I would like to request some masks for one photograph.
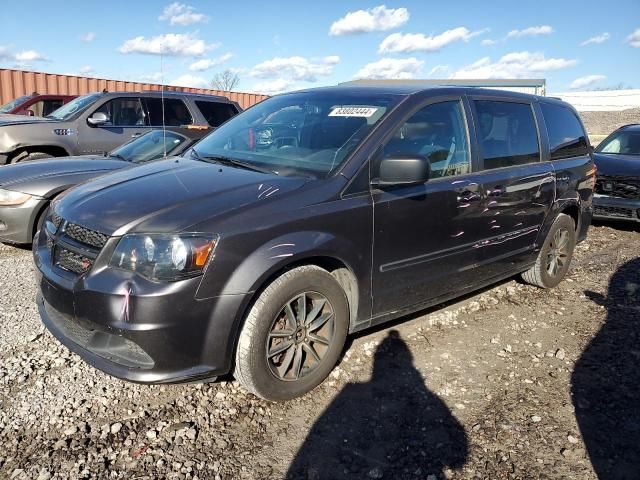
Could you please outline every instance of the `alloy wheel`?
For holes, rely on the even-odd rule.
[[[303,292],[290,300],[283,306],[273,321],[268,334],[266,344],[266,359],[272,374],[277,378],[284,381],[295,381],[311,373],[321,364],[329,349],[334,336],[335,326],[334,308],[325,296],[316,292]]]
[[[570,255],[569,246],[569,233],[567,229],[563,228],[559,228],[552,237],[549,250],[547,254],[547,263],[546,269],[548,274],[552,277],[556,277],[563,269],[567,263]]]

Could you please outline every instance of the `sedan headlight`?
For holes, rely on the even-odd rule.
[[[192,277],[202,273],[217,245],[219,237],[215,235],[197,234],[181,234],[177,235],[163,234],[129,234],[122,237],[117,246],[111,258],[110,265],[114,267],[133,271],[151,280],[168,281],[173,281]]]
[[[2,189],[0,189],[0,206],[17,206],[23,204],[33,197],[32,195],[14,191]]]

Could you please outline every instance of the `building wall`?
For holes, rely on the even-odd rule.
[[[160,91],[162,86],[157,84],[123,81],[36,72],[7,69],[0,69],[0,104],[4,104],[22,95],[30,94],[35,91],[41,94],[57,94],[80,95],[100,91],[106,88],[109,91],[124,91],[129,92],[147,90]],[[267,95],[239,92],[229,92],[207,89],[184,87],[164,86],[165,91],[175,91],[226,96],[230,99],[239,103],[241,107],[245,109],[267,98]]]

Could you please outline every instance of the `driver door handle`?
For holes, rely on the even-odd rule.
[[[136,138],[142,135],[142,133],[140,132],[136,132],[131,135],[131,138]]]

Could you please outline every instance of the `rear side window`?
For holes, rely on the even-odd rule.
[[[189,125],[193,123],[192,117],[188,109],[185,104],[181,99],[169,98],[164,98],[164,123],[163,121],[162,98],[147,98],[146,101],[151,126],[174,126]]]
[[[210,126],[214,127],[218,127],[227,120],[237,114],[237,110],[233,104],[207,101],[195,101],[196,105]]]
[[[537,162],[540,160],[540,152],[537,131],[531,104],[484,100],[475,102],[478,118],[478,139],[484,161],[484,169],[492,169],[520,165]]]
[[[588,151],[588,144],[584,130],[574,112],[567,108],[557,105],[542,103],[541,108],[548,133],[551,155],[551,160],[577,156],[587,155]]]

